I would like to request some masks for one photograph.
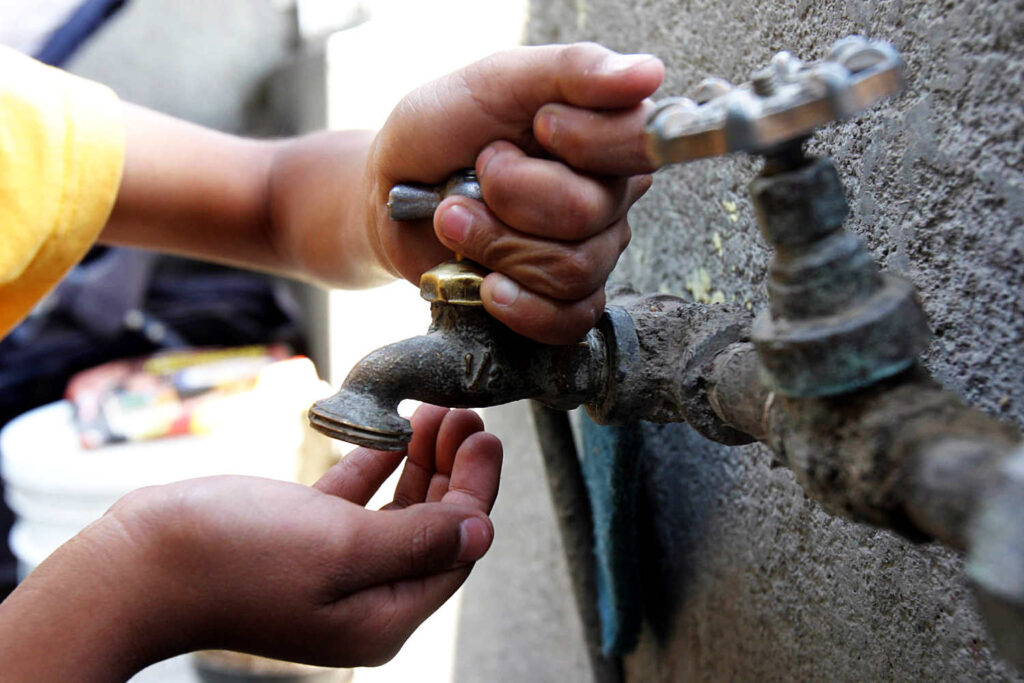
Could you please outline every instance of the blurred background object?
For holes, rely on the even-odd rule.
[[[308,436],[314,435],[305,424],[304,413],[311,398],[327,393],[329,387],[319,380],[311,363],[303,358],[276,361],[267,356],[249,386],[230,393],[224,389],[206,392],[207,399],[193,398],[195,409],[183,414],[177,401],[145,402],[160,376],[144,372],[123,372],[121,386],[136,389],[127,393],[106,392],[119,382],[75,378],[108,385],[77,391],[76,402],[59,400],[16,417],[0,433],[0,447],[6,500],[17,516],[9,541],[18,563],[18,579],[23,578],[54,550],[102,514],[122,496],[136,488],[197,477],[233,473],[295,481],[302,467],[302,450]],[[100,423],[94,414],[85,423],[76,418],[75,409],[112,400],[117,404],[117,411],[105,411],[113,429],[139,427],[143,428],[121,443],[82,443]],[[87,373],[108,375],[119,370],[109,364]],[[149,415],[133,421],[126,404]],[[177,433],[160,433],[176,424],[183,426]]]
[[[0,44],[5,44],[50,65],[61,66],[91,34],[122,8],[127,0],[37,0],[33,3],[7,2],[0,4]]]

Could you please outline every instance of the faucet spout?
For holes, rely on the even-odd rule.
[[[490,316],[481,307],[433,303],[432,322],[429,332],[373,351],[355,366],[337,393],[313,404],[309,415],[312,426],[328,436],[379,450],[402,451],[413,434],[410,423],[396,411],[401,400],[411,399],[452,407],[486,407],[532,397],[555,407],[571,408],[593,399],[601,390],[604,380],[605,350],[601,333],[592,330],[585,339],[573,345],[555,346],[543,345],[516,334]]]

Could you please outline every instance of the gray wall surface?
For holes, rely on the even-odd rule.
[[[239,133],[250,130],[251,112],[263,105],[262,83],[292,53],[293,28],[287,13],[274,6],[273,0],[248,0],[244,2],[209,2],[205,0],[176,0],[172,3],[155,0],[133,0],[92,36],[66,66],[70,71],[111,86],[125,100],[226,132]]]
[[[653,52],[665,61],[669,76],[659,95],[682,94],[708,74],[740,82],[782,48],[810,61],[823,57],[834,40],[854,32],[891,41],[907,61],[908,89],[854,121],[832,127],[816,135],[811,150],[835,158],[851,201],[850,229],[863,236],[882,266],[908,277],[917,285],[935,334],[925,364],[945,385],[992,415],[1024,425],[1024,228],[1024,97],[1024,5],[1018,0],[956,3],[936,0],[778,0],[767,2],[660,0],[536,0],[532,5],[529,41],[536,43],[594,40],[626,52]],[[647,426],[642,466],[645,628],[638,650],[625,660],[628,681],[751,680],[1003,680],[1016,678],[992,650],[965,580],[960,556],[937,545],[914,545],[894,535],[831,516],[806,496],[787,469],[771,467],[768,451],[759,445],[729,449],[704,440],[685,425]],[[765,305],[764,277],[769,254],[757,232],[746,188],[758,166],[748,158],[718,158],[664,170],[631,215],[634,237],[612,279],[705,301],[716,294],[759,310]],[[483,561],[468,588],[466,602],[500,620],[486,635],[504,641],[506,652],[492,655],[507,665],[483,671],[460,667],[458,680],[584,680],[588,677],[578,635],[566,621],[571,599],[540,601],[536,596],[569,588],[550,562],[526,555],[521,562]],[[508,453],[502,486],[532,492],[538,503],[530,514],[499,507],[495,517],[501,550],[555,534],[550,514],[536,515],[546,494],[540,469],[518,465],[517,459],[540,460],[536,453]],[[577,665],[570,674],[533,654],[536,635],[523,635],[522,628],[540,628]],[[486,652],[469,636],[460,641],[460,663]],[[528,420],[525,411],[513,406],[497,425]],[[493,589],[512,585],[525,596]]]

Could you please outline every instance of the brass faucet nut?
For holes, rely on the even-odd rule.
[[[488,271],[477,263],[467,260],[449,260],[425,272],[420,278],[420,293],[422,298],[431,303],[444,303],[465,306],[483,306],[480,291],[481,284]]]

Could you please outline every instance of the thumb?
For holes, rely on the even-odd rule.
[[[634,107],[655,91],[664,77],[664,65],[652,55],[621,55],[594,43],[517,48],[496,54],[424,86],[407,96],[395,109],[378,140],[378,151],[386,157],[390,183],[412,181],[439,182],[457,168],[473,168],[478,153],[489,143],[503,138],[524,149],[532,149],[532,122],[538,110],[546,103],[562,103],[585,109],[622,109]]]
[[[377,511],[357,510],[357,523],[345,533],[345,569],[338,573],[338,591],[349,594],[372,586],[435,574],[473,563],[487,552],[493,538],[493,527],[487,516],[473,509],[446,503],[424,503],[397,510]]]

